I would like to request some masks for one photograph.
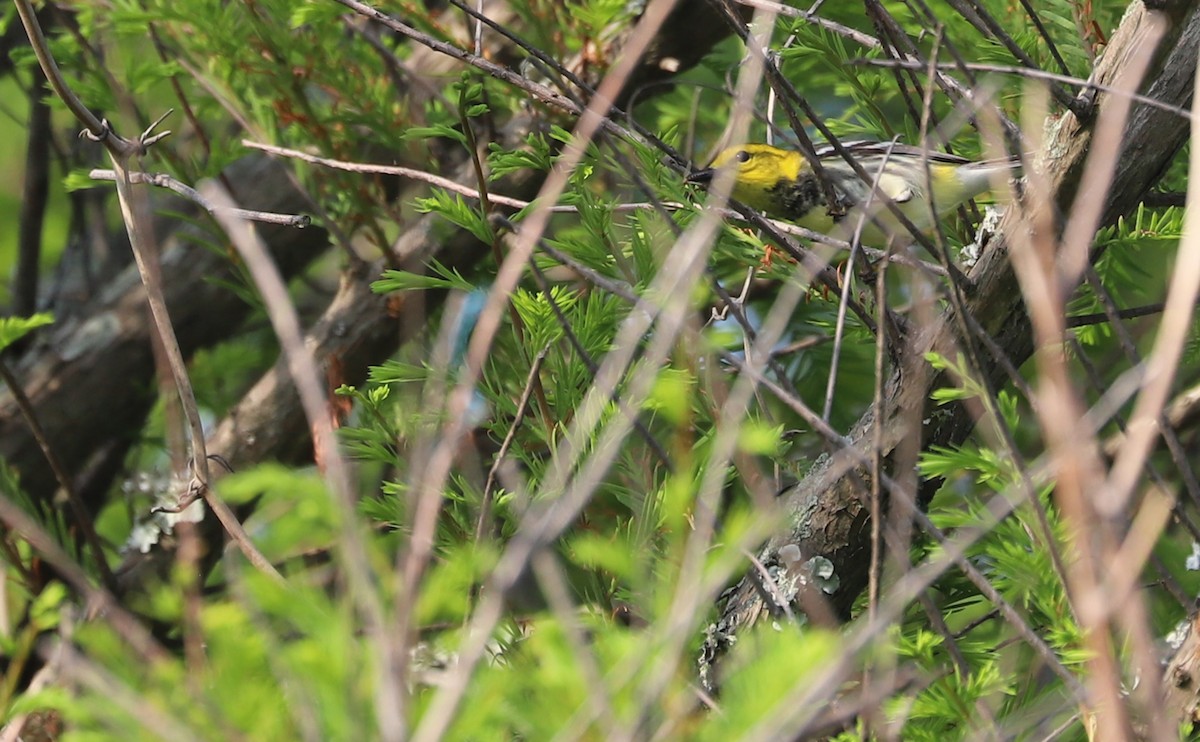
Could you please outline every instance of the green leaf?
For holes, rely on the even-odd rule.
[[[54,323],[53,314],[45,313],[38,313],[28,317],[10,317],[0,318],[0,351],[2,351],[35,329]]]
[[[444,124],[439,124],[434,126],[412,127],[405,130],[401,137],[405,141],[417,139],[425,139],[442,137],[451,139],[458,142],[464,146],[468,145],[466,135],[461,131]]]
[[[371,287],[375,293],[385,293],[418,289],[454,289],[453,282],[442,277],[424,274],[419,274],[398,270],[390,269],[384,271],[380,279],[372,282]]]
[[[79,169],[70,171],[63,180],[64,187],[68,192],[72,192],[105,186],[116,187],[112,182],[99,180],[92,178],[89,174],[90,170]]]
[[[404,363],[393,359],[386,361],[381,365],[369,367],[369,382],[376,384],[391,384],[425,380],[429,373],[424,366]]]
[[[739,448],[747,453],[766,456],[779,455],[782,446],[784,426],[782,424],[772,425],[757,419],[747,419],[742,425],[739,430],[738,442]]]
[[[436,213],[456,225],[467,230],[481,241],[490,244],[495,237],[485,218],[480,211],[468,205],[462,196],[435,189],[431,198],[416,198],[415,203],[418,210],[425,213]]]
[[[685,370],[668,368],[659,373],[650,392],[643,405],[646,409],[657,411],[669,421],[675,423],[681,423],[687,418],[691,405],[691,391],[695,384],[695,380],[690,372]]]

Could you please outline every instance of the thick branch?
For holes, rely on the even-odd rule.
[[[121,454],[134,440],[128,436],[139,429],[154,399],[150,319],[147,313],[144,290],[132,266],[111,280],[88,308],[56,328],[15,365],[15,374],[21,381],[56,452],[72,476],[79,476],[100,453],[106,462],[121,461]],[[164,292],[185,355],[227,338],[251,308],[220,282],[238,280],[228,256],[201,246],[210,236],[183,221],[176,221],[163,244]],[[7,388],[0,393],[0,455],[19,469],[23,486],[33,497],[50,499],[56,485],[50,470]],[[302,211],[304,200],[290,184],[285,168],[264,158],[249,158],[231,168],[231,182],[254,184],[255,191],[244,202],[279,210]],[[284,274],[293,276],[328,245],[324,230],[270,227],[263,232]],[[103,497],[103,491],[87,492],[93,499]],[[91,501],[89,507],[99,507],[100,501]]]

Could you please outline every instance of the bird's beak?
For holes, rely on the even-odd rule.
[[[715,175],[715,170],[711,168],[693,172],[685,179],[685,183],[695,185],[706,185],[712,182]]]

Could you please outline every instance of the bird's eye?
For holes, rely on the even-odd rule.
[[[745,163],[749,161],[750,157],[749,152],[745,151],[738,151],[734,158],[738,163]]]

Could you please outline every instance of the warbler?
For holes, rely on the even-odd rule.
[[[934,212],[940,218],[990,188],[997,174],[1011,174],[1020,164],[1014,159],[974,162],[964,158],[905,145],[867,141],[849,141],[841,145],[864,170],[869,180],[865,182],[831,146],[819,149],[816,154],[838,202],[830,206],[825,189],[807,159],[800,153],[763,144],[746,144],[721,151],[708,169],[694,172],[686,182],[708,186],[722,169],[734,170],[732,197],[771,217],[787,220],[807,229],[848,241],[862,221],[861,241],[869,245],[885,245],[889,238],[908,236],[908,230],[884,202],[886,198],[894,202],[918,230],[929,231],[934,225]],[[872,193],[872,182],[877,180],[877,190]]]

